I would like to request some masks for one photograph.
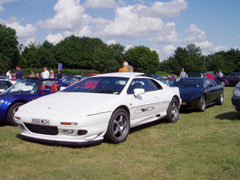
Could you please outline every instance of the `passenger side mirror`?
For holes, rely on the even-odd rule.
[[[134,96],[138,96],[144,94],[145,94],[145,90],[142,88],[135,88],[134,91]]]

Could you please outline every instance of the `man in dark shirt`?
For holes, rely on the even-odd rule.
[[[18,79],[22,78],[22,71],[19,65],[17,65],[16,68],[17,72],[16,73],[16,79]]]

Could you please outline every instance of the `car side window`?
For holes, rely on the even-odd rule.
[[[154,80],[150,79],[148,79],[150,86],[152,86],[153,90],[158,90],[162,89],[162,86]]]
[[[136,78],[138,79],[133,79],[130,85],[129,86],[128,91],[127,89],[127,94],[132,94],[134,93],[134,89],[138,88],[142,88],[146,91],[145,92],[153,91],[154,90],[152,86],[151,87],[147,79]]]
[[[208,79],[206,79],[204,83],[204,88],[207,88],[211,86],[212,85],[210,80]]]
[[[211,86],[217,86],[217,83],[215,81],[211,80]]]
[[[49,89],[51,93],[52,92],[55,92],[60,90],[60,85],[58,81],[56,80],[44,80],[43,82],[42,80],[42,84],[46,87],[43,89]]]

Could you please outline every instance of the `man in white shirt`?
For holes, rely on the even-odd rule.
[[[45,79],[50,77],[50,74],[48,70],[47,71],[47,67],[42,68],[45,70],[42,72],[42,78]]]
[[[182,70],[180,74],[180,78],[187,78],[188,76],[186,72],[185,73],[184,68],[182,68]]]

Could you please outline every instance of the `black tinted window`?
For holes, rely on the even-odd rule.
[[[150,79],[148,80],[150,85],[152,86],[153,90],[158,90],[162,89],[161,85],[155,81]]]
[[[154,90],[152,86],[150,86],[148,79],[133,79],[127,91],[128,94],[132,94],[134,93],[134,89],[139,88],[141,88],[145,90],[145,92],[153,91]]]

